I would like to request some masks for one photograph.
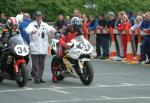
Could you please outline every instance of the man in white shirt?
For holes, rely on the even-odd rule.
[[[55,29],[51,26],[50,26],[42,21],[42,13],[39,11],[37,11],[35,15],[35,22],[34,20],[31,24],[30,23],[26,29],[27,33],[29,33],[30,37],[30,47],[31,51],[32,65],[32,75],[34,78],[34,82],[37,84],[46,82],[42,79],[42,77],[45,65],[45,61],[47,53],[48,47],[48,35],[50,35],[54,33],[55,33]]]

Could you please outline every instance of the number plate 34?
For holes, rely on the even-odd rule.
[[[16,45],[14,49],[17,55],[22,56],[27,56],[29,54],[29,50],[28,46],[24,45]]]

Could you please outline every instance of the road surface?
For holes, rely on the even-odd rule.
[[[51,57],[48,57],[46,63],[46,68],[44,74],[44,78],[47,82],[43,84],[34,84],[33,81],[28,82],[27,86],[23,88],[19,88],[14,81],[10,81],[6,80],[1,84],[0,85],[0,103],[150,103],[150,68],[148,67],[143,66],[139,64],[137,65],[133,65],[118,63],[114,63],[101,61],[97,60],[93,60],[92,63],[94,67],[95,74],[93,83],[89,86],[83,86],[79,79],[70,78],[66,78],[64,81],[57,84],[55,84],[51,82],[51,78],[50,67]]]

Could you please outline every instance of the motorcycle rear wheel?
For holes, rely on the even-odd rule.
[[[80,78],[81,82],[85,85],[90,85],[92,83],[94,75],[94,72],[91,62],[88,61],[84,63],[83,74],[80,74]]]

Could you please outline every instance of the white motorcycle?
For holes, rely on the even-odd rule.
[[[80,35],[75,38],[71,40],[71,42],[66,44],[63,50],[64,53],[63,57],[61,57],[58,55],[57,55],[60,48],[59,45],[59,39],[58,41],[59,36],[57,36],[57,39],[52,39],[51,42],[51,50],[53,55],[55,55],[52,60],[51,65],[52,74],[57,80],[58,81],[62,81],[65,77],[69,77],[80,78],[81,82],[85,85],[90,85],[93,80],[94,73],[93,68],[91,62],[91,56],[93,51],[93,47],[84,37]],[[54,79],[53,82],[55,82]]]

